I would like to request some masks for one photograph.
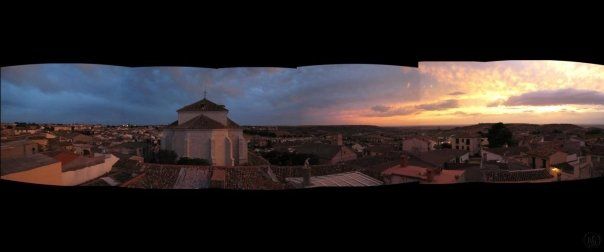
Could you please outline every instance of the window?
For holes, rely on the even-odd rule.
[[[542,159],[542,168],[546,168],[546,159]]]
[[[32,148],[32,154],[35,154],[36,150],[35,148]]]
[[[470,143],[470,139],[466,139],[466,144],[469,145]]]
[[[459,146],[456,146],[456,149],[459,149]]]
[[[456,138],[456,144],[459,144],[459,138]]]

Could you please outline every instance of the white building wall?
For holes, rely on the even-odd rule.
[[[201,112],[199,111],[187,111],[183,112],[179,112],[178,115],[178,125],[180,125],[201,114]]]
[[[62,184],[65,186],[73,186],[81,184],[97,178],[111,171],[112,167],[119,159],[115,156],[111,154],[106,154],[105,162],[103,163],[87,167],[73,171],[64,172],[61,174]]]
[[[231,166],[237,164],[243,164],[247,163],[247,144],[244,138],[242,129],[214,129],[212,130],[167,130],[164,138],[162,141],[162,149],[173,150],[179,157],[200,158],[207,160],[218,166]]]
[[[227,125],[227,111],[206,111],[201,113],[205,114],[204,115],[222,124],[223,125]]]
[[[211,160],[210,152],[209,148],[210,148],[209,142],[211,137],[211,132],[207,130],[205,131],[187,131],[186,135],[187,139],[187,145],[188,153],[184,153],[178,157],[200,158],[208,160]]]
[[[184,111],[178,113],[178,124],[180,125],[202,114],[224,125],[228,124],[227,123],[227,111]]]
[[[486,160],[489,161],[499,161],[503,160],[503,157],[497,154],[486,151],[482,150],[484,151],[481,151],[481,156],[487,155],[486,156]]]

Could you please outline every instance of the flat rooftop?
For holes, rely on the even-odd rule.
[[[23,157],[6,159],[0,159],[0,168],[2,176],[13,173],[25,171],[44,166],[61,162],[43,154],[39,154],[35,154]]]

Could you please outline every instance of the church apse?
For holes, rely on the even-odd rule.
[[[213,165],[220,166],[225,166],[242,165],[247,163],[247,146],[243,137],[243,130],[238,124],[228,118],[228,111],[224,105],[217,104],[205,98],[201,100],[183,107],[177,111],[178,115],[178,120],[164,129],[163,148],[175,151],[179,157],[200,158],[210,161]]]

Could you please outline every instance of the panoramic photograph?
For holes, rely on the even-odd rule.
[[[539,60],[484,62],[420,62],[418,67],[360,64],[321,65],[290,68],[246,67],[213,69],[192,67],[128,67],[92,64],[42,64],[1,67],[1,180],[53,186],[112,187],[149,189],[187,189],[292,190],[322,187],[368,187],[412,183],[425,185],[467,183],[554,183],[600,177],[604,175],[604,66],[585,63]]]

